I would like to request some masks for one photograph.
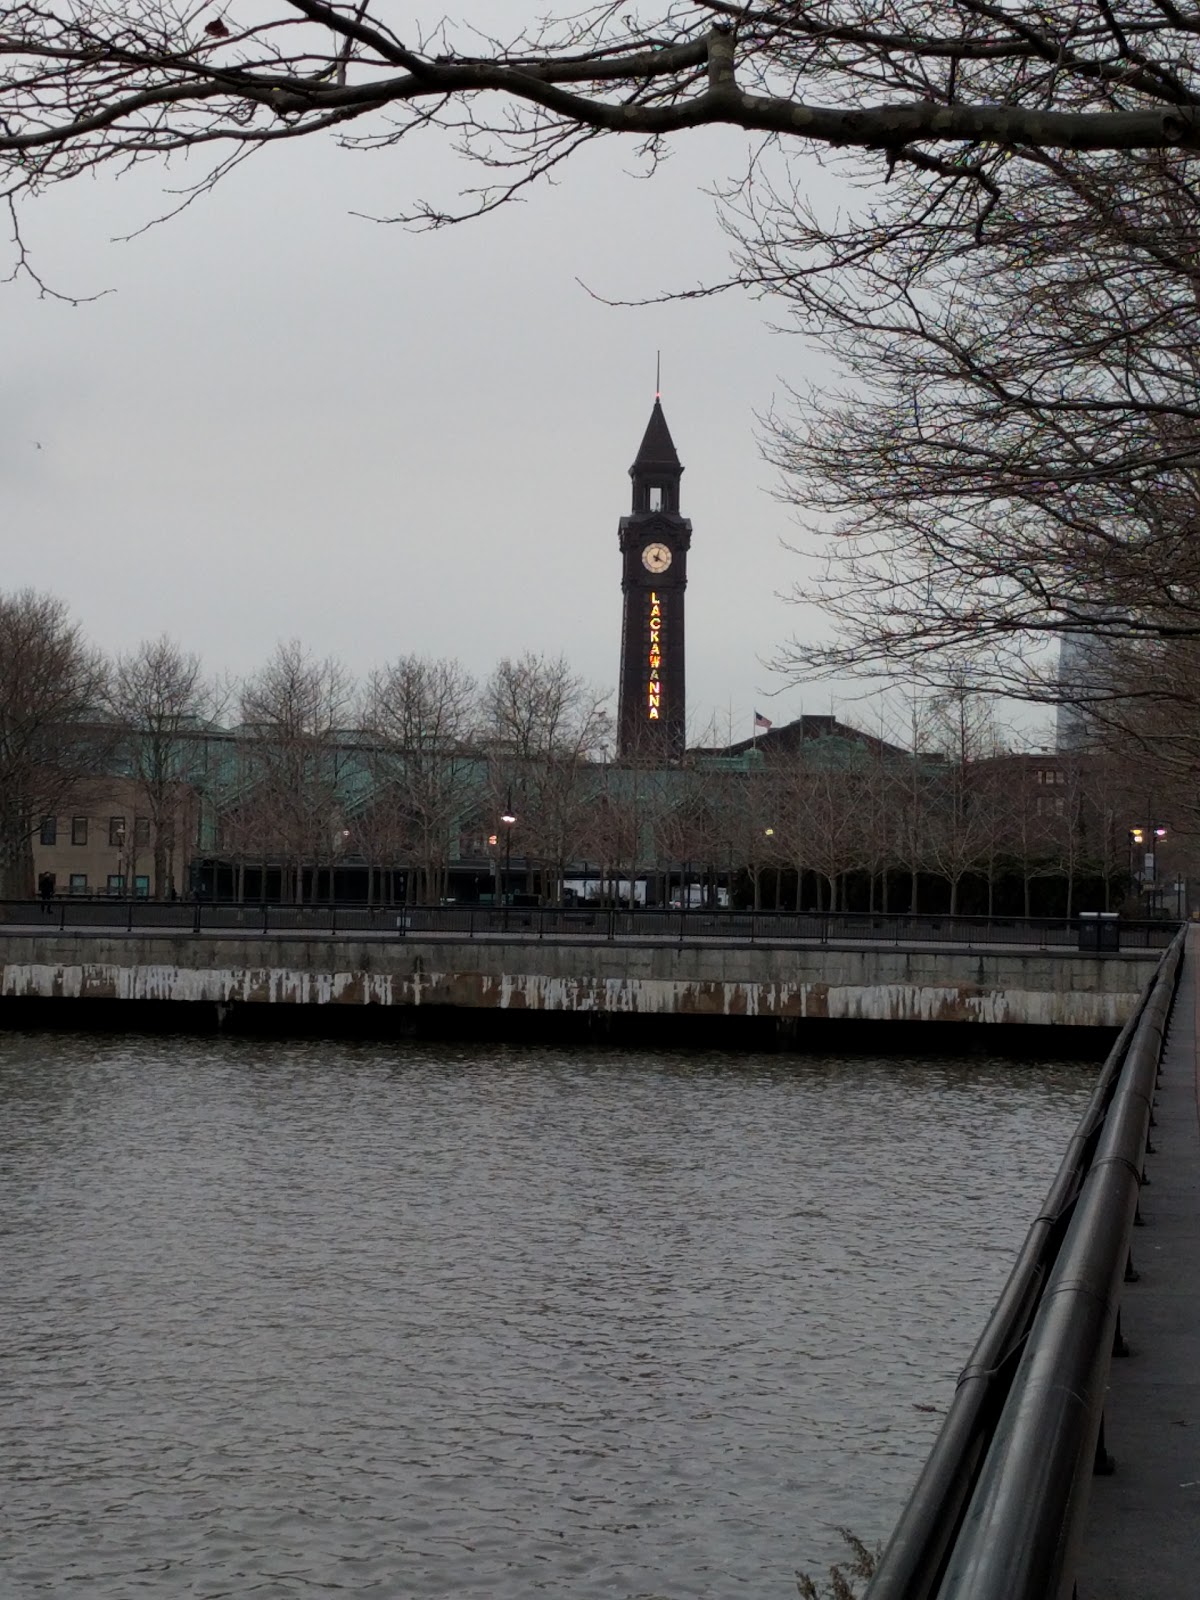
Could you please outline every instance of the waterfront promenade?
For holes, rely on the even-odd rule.
[[[1192,930],[1161,1066],[1153,1142],[1140,1209],[1145,1226],[1134,1231],[1132,1249],[1139,1280],[1126,1286],[1122,1300],[1122,1333],[1130,1348],[1129,1358],[1113,1360],[1105,1409],[1105,1443],[1115,1462],[1115,1472],[1093,1479],[1078,1579],[1079,1600],[1193,1600],[1200,1566],[1200,1124],[1198,1120],[1200,1061],[1197,1009],[1200,1004],[1200,930]]]

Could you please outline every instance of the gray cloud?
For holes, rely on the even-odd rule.
[[[214,669],[252,670],[280,638],[295,635],[361,671],[407,649],[455,656],[483,675],[499,656],[531,648],[568,655],[577,671],[615,688],[621,621],[616,522],[628,505],[628,471],[652,403],[655,349],[663,349],[663,402],[684,465],[683,508],[695,524],[688,606],[690,708],[746,734],[755,703],[776,718],[829,706],[823,687],[761,707],[770,679],[761,662],[789,632],[820,626],[819,619],[776,598],[804,573],[778,541],[797,536],[755,448],[753,415],[787,382],[814,375],[802,345],[769,332],[762,309],[740,295],[634,311],[600,305],[575,280],[613,297],[688,286],[726,270],[726,245],[700,186],[742,164],[744,136],[714,131],[685,142],[654,182],[634,182],[619,147],[586,150],[560,186],[484,221],[429,237],[352,216],[396,210],[419,191],[469,179],[436,141],[360,156],[310,141],[266,151],[178,218],[124,245],[108,242],[161,210],[162,173],[77,181],[25,211],[29,239],[47,279],[70,292],[116,291],[81,308],[38,298],[27,284],[0,293],[6,360],[0,387],[7,536],[5,587],[31,584],[64,596],[99,645],[114,651],[165,629]]]

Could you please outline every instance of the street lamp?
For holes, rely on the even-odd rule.
[[[1160,903],[1158,889],[1157,856],[1157,848],[1160,841],[1166,837],[1167,829],[1160,825],[1154,825],[1151,830],[1150,841],[1149,866],[1149,876],[1151,884],[1151,888],[1149,908],[1152,916]]]
[[[1128,830],[1130,853],[1130,874],[1132,879],[1136,876],[1140,889],[1145,892],[1148,912],[1153,913],[1157,897],[1157,850],[1159,842],[1167,837],[1168,829],[1158,823],[1148,827],[1134,826]],[[1133,865],[1135,850],[1141,854],[1140,868],[1135,874]]]
[[[505,811],[501,814],[500,821],[505,827],[505,846],[504,869],[501,885],[501,901],[507,908],[510,878],[512,828],[518,819],[511,809],[511,793],[506,801]],[[507,923],[507,909],[504,916]]]
[[[762,836],[764,843],[763,847],[755,849],[751,865],[753,884],[753,911],[758,912],[761,908],[761,877],[763,850],[769,851],[769,842],[774,836],[774,830],[771,826],[763,829]]]
[[[1129,855],[1129,873],[1131,894],[1136,888],[1139,899],[1142,883],[1143,871],[1142,864],[1135,868],[1136,853],[1144,852],[1145,832],[1142,827],[1131,827],[1128,831]]]

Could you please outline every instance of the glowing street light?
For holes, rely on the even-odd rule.
[[[500,815],[500,822],[504,825],[505,835],[505,857],[504,874],[501,885],[501,896],[502,902],[506,907],[509,892],[511,856],[512,829],[518,819],[512,810],[511,793],[506,801],[505,811]]]

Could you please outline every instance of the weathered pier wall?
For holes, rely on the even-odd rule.
[[[1116,1029],[1126,1020],[1159,956],[1153,950],[1101,956],[1055,951],[780,945],[677,945],[660,940],[641,943],[261,937],[209,937],[67,934],[0,938],[0,996],[16,1000],[158,1002],[227,1007],[300,1006],[443,1008],[624,1017],[748,1017],[782,1021],[937,1022]]]

